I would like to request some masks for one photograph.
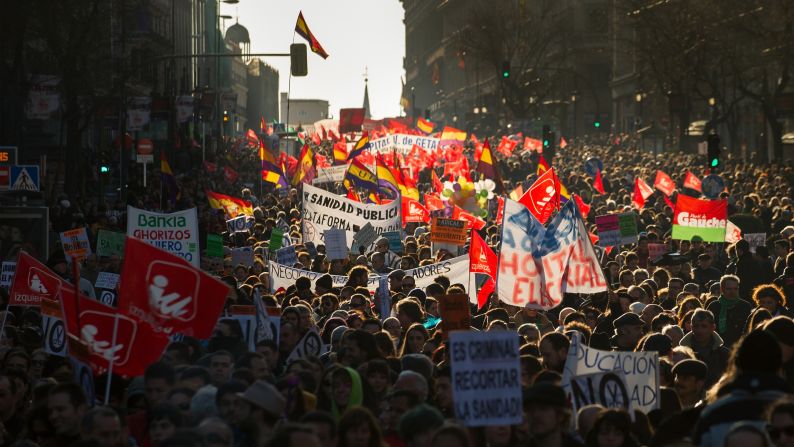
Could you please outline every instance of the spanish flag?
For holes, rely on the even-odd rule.
[[[347,160],[351,160],[358,156],[364,151],[370,148],[368,133],[364,133],[360,139],[356,143],[354,147],[348,155]]]
[[[376,177],[364,164],[357,160],[353,160],[348,167],[343,182],[344,186],[348,189],[355,187],[365,189],[369,191],[376,191],[378,183]]]
[[[314,178],[316,173],[314,155],[313,151],[308,144],[304,144],[300,156],[299,156],[297,169],[291,183],[295,186],[301,183],[310,183]]]
[[[295,28],[295,32],[296,32],[305,39],[309,42],[312,51],[319,55],[325,59],[329,56],[328,55],[314,36],[309,29],[307,24],[303,16],[301,11],[299,14]]]
[[[346,164],[348,154],[347,153],[346,141],[342,141],[334,143],[333,149],[334,165],[341,165]]]
[[[243,214],[253,216],[253,208],[251,202],[207,190],[206,193],[207,198],[210,205],[213,209],[223,209],[229,219],[233,218]]]
[[[465,141],[467,134],[466,132],[446,125],[443,129],[440,140],[441,140],[441,144],[445,144],[447,142],[457,143],[461,143]]]
[[[435,128],[435,124],[429,121],[422,118],[422,117],[418,117],[416,127],[420,130],[426,134],[431,134]]]
[[[488,141],[487,139],[483,145],[483,146],[481,155],[477,166],[476,171],[482,174],[484,177],[492,179],[496,185],[495,191],[500,195],[506,194],[498,168]]]

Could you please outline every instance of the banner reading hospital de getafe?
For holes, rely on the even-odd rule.
[[[398,199],[386,205],[377,205],[355,202],[330,192],[305,184],[303,188],[303,243],[312,242],[317,245],[323,243],[323,235],[326,230],[334,228],[343,229],[347,232],[347,240],[351,242],[357,230],[364,227],[367,223],[371,223],[377,234],[401,230],[401,204]]]
[[[143,210],[128,206],[127,235],[144,241],[156,247],[181,257],[196,267],[200,267],[199,237],[197,213],[196,208],[192,208],[174,213],[161,213]]]

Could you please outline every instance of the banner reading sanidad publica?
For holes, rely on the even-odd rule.
[[[680,194],[677,198],[673,220],[672,239],[690,240],[695,236],[699,236],[706,242],[724,242],[727,222],[727,200],[701,200]]]
[[[385,205],[364,204],[350,200],[336,194],[305,184],[303,188],[303,214],[302,218],[303,232],[303,242],[323,243],[323,235],[327,229],[344,229],[347,233],[347,241],[352,241],[356,232],[370,222],[378,235],[392,231],[398,231],[402,229],[401,220],[401,203],[397,200]]]
[[[156,247],[181,257],[196,267],[200,267],[199,238],[197,213],[196,208],[192,208],[174,213],[161,213],[143,210],[128,206],[127,235],[144,241]]]

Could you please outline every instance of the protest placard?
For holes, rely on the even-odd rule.
[[[343,164],[341,165],[322,167],[318,167],[316,177],[312,180],[312,184],[316,184],[340,182],[342,181],[347,170],[347,164]]]
[[[765,245],[766,237],[766,233],[747,233],[742,236],[743,240],[744,239],[749,243],[750,247],[750,252],[755,253],[757,247]]]
[[[276,251],[276,258],[278,263],[281,264],[292,267],[298,262],[297,254],[295,246],[289,246],[281,248]]]
[[[60,238],[63,250],[68,260],[82,260],[92,253],[91,247],[88,238],[87,232],[85,227],[81,227],[79,228],[73,229],[60,233]]]
[[[228,317],[235,320],[239,323],[242,330],[243,340],[250,352],[256,351],[256,331],[257,327],[256,320],[256,308],[252,305],[233,305],[229,307]]]
[[[303,211],[302,216],[303,242],[323,243],[323,235],[325,230],[334,228],[346,230],[347,236],[346,241],[352,241],[356,229],[364,227],[368,222],[372,224],[377,234],[381,234],[388,231],[396,231],[401,229],[401,202],[396,200],[385,205],[366,204],[350,200],[333,193],[309,185],[304,183],[302,197]]]
[[[468,222],[463,220],[459,220],[436,217],[434,217],[431,225],[430,240],[435,243],[447,243],[457,245],[465,245],[467,241]]]
[[[326,352],[328,347],[323,342],[316,328],[312,327],[299,341],[287,359],[285,364],[289,364],[295,360],[309,356],[318,357]]]
[[[581,336],[574,332],[564,367],[562,385],[570,398],[573,391],[571,383],[574,377],[590,374],[606,372],[621,372],[625,377],[625,381],[628,393],[630,408],[637,409],[647,414],[650,411],[659,407],[659,361],[657,352],[639,352],[605,351],[594,349],[582,343]]]
[[[673,218],[672,239],[685,240],[690,240],[695,236],[700,236],[704,242],[724,242],[725,238],[727,221],[727,199],[715,200],[704,200],[693,198],[683,194],[679,194],[676,200]],[[706,182],[704,181],[703,186],[706,192]],[[720,193],[723,188],[719,188]]]
[[[350,252],[357,255],[362,254],[362,251],[366,252],[367,247],[374,243],[378,236],[372,224],[368,222],[367,224],[356,232],[353,238],[352,245]]]
[[[181,257],[196,267],[200,267],[199,239],[198,222],[196,207],[174,213],[159,213],[128,206],[127,235],[140,239],[156,247]]]
[[[648,243],[649,261],[655,261],[662,258],[662,257],[667,251],[667,244],[660,244]]]
[[[391,231],[381,234],[389,241],[389,250],[400,255],[403,251],[402,238],[402,231]]]
[[[523,416],[519,343],[515,333],[511,331],[478,332],[474,331],[454,331],[449,336],[449,351],[451,360],[452,392],[455,415],[466,426],[516,425],[521,423]]]
[[[207,234],[207,238],[206,253],[207,257],[222,258],[223,256],[223,238],[221,235],[213,234]]]
[[[348,255],[347,234],[345,230],[341,229],[332,229],[324,230],[324,240],[326,251],[326,255],[330,260],[341,259],[346,259]]]
[[[636,243],[638,240],[638,232],[635,217],[635,213],[631,212],[596,216],[596,223],[599,240],[598,245],[605,247]]]
[[[247,267],[251,267],[254,262],[254,256],[253,247],[247,246],[245,247],[236,247],[232,248],[231,253],[231,257],[232,263],[235,267],[241,263]]]
[[[97,255],[107,257],[116,256],[123,257],[123,252],[125,237],[124,233],[110,231],[101,229],[98,233],[97,242]]]
[[[449,335],[452,331],[459,330],[469,330],[471,326],[471,309],[468,295],[464,294],[448,294],[439,297],[439,311],[441,319],[441,327],[443,331],[443,338],[447,340]]]
[[[272,252],[276,251],[282,247],[284,231],[278,228],[273,228],[271,231],[271,235],[268,246],[268,249]]]
[[[588,405],[598,404],[606,408],[621,408],[629,410],[632,415],[635,408],[634,403],[630,398],[625,376],[621,370],[581,375],[572,377],[570,383],[573,411],[575,415],[581,407]]]
[[[242,231],[246,231],[252,229],[256,220],[252,216],[244,215],[240,215],[232,219],[226,220],[227,229],[231,233]]]
[[[13,279],[16,269],[16,261],[3,261],[0,270],[0,288],[5,288],[3,289],[9,290],[12,283]]]
[[[115,273],[109,272],[99,272],[94,286],[97,288],[111,290],[115,289],[118,283],[120,275]]]
[[[41,300],[42,332],[43,350],[49,354],[64,357],[67,351],[66,342],[66,333],[63,318],[63,314],[61,306],[58,301],[46,299]]]

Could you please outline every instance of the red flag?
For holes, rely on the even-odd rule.
[[[246,133],[246,138],[248,146],[259,147],[260,142],[258,137],[255,132],[251,129],[248,129]]]
[[[431,211],[441,210],[445,208],[444,203],[437,195],[430,194],[426,193],[425,196],[425,200],[426,208]]]
[[[668,196],[663,196],[663,198],[668,206],[673,210],[675,210],[675,206],[674,204]]]
[[[203,162],[205,170],[209,173],[215,173],[217,170],[217,164],[213,163],[206,160]]]
[[[223,168],[223,172],[225,180],[229,183],[234,183],[239,177],[239,175],[235,170],[228,166],[224,166]]]
[[[550,166],[543,156],[544,155],[540,155],[539,158],[537,171],[537,175],[540,175],[550,169]]]
[[[20,251],[18,255],[15,274],[9,292],[10,296],[8,306],[39,306],[42,299],[56,300],[63,285],[68,284],[58,275],[36,259],[24,251]]]
[[[485,242],[476,231],[472,231],[469,250],[470,266],[469,272],[474,273],[481,273],[486,274],[495,280],[497,272],[497,256]]]
[[[646,199],[653,194],[653,190],[640,178],[635,178],[635,186],[633,195],[632,200],[633,206],[639,210],[643,209]]]
[[[347,198],[354,201],[358,202],[362,202],[361,201],[357,193],[355,192],[355,188],[349,188],[347,192]]]
[[[120,280],[119,311],[136,316],[154,329],[168,335],[178,333],[201,339],[209,338],[222,311],[229,288],[226,284],[194,267],[182,258],[159,249],[140,240],[128,237],[125,244],[125,259]]]
[[[503,136],[496,150],[505,156],[505,157],[509,157],[516,146],[517,146],[518,142],[507,137]]]
[[[326,157],[323,155],[317,154],[315,155],[316,167],[319,168],[327,168],[331,167],[331,165],[328,161]]]
[[[676,189],[675,183],[673,181],[668,175],[660,170],[657,170],[657,173],[654,184],[654,187],[662,192],[667,196],[670,196]]]
[[[443,183],[440,180],[436,174],[435,170],[433,168],[431,171],[431,175],[432,183],[435,189],[435,192],[440,194],[444,189]]]
[[[311,139],[313,143],[317,146],[320,146],[322,143],[322,141],[319,134],[316,132],[312,134]]]
[[[559,201],[558,187],[553,168],[547,170],[542,174],[538,178],[527,190],[519,200],[538,220],[541,224],[545,224],[552,212],[555,204]]]
[[[430,217],[428,209],[424,207],[421,203],[411,198],[405,196],[401,196],[402,216],[403,225],[410,222],[420,222],[427,223],[430,221]]]
[[[523,147],[525,150],[535,151],[539,153],[542,152],[542,141],[538,139],[534,139],[528,136],[524,138],[524,143]]]
[[[600,170],[597,170],[595,178],[593,184],[594,189],[601,194],[606,194],[605,190],[603,186],[602,178]]]
[[[574,195],[574,199],[584,219],[585,218],[586,219],[589,212],[591,208],[591,206],[583,202],[583,201],[579,195],[575,194]]]
[[[701,180],[697,176],[693,174],[689,171],[687,171],[685,179],[682,186],[702,193]]]
[[[495,290],[495,281],[489,277],[478,292],[477,296],[478,304],[478,309],[480,309],[487,303],[490,296]]]
[[[61,289],[61,302],[69,344],[69,354],[90,364],[96,374],[100,374],[108,369],[110,360],[113,360],[113,372],[126,377],[141,376],[147,367],[158,360],[169,342],[168,337],[151,329],[148,324],[142,322],[133,316],[82,295],[77,296],[74,289],[70,284]]]
[[[568,144],[564,137],[561,136],[559,145],[560,149],[562,149],[566,148]]]
[[[453,210],[453,214],[452,218],[459,220],[464,220],[468,222],[470,227],[474,230],[479,230],[485,227],[486,222],[482,219],[464,210],[457,206],[455,206]]]
[[[499,223],[503,220],[504,214],[505,200],[502,196],[497,196],[497,209],[496,222]]]

